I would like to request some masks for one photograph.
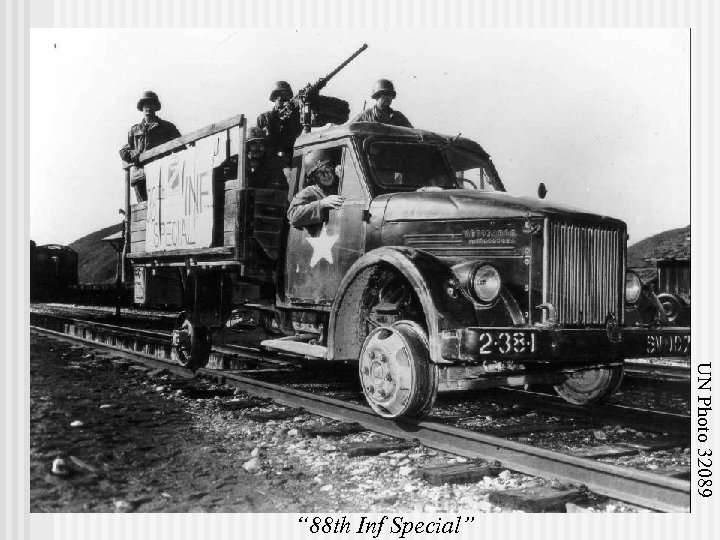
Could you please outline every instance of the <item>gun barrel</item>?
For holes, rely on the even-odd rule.
[[[361,53],[368,48],[368,45],[365,43],[357,50],[334,70],[327,75],[327,76],[323,78],[327,81],[337,74],[341,70],[357,57]]]

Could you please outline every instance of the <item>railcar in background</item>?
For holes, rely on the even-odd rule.
[[[50,244],[38,246],[35,242],[31,240],[30,249],[30,291],[31,301],[37,301],[60,300],[65,299],[78,284],[78,252],[66,246],[55,244]]]

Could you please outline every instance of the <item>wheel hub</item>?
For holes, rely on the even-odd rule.
[[[368,400],[373,407],[391,415],[405,406],[410,396],[413,380],[412,369],[410,363],[410,353],[404,340],[398,332],[391,328],[383,328],[368,337],[360,359],[360,370],[362,386]]]

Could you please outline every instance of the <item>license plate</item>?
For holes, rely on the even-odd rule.
[[[536,337],[534,332],[512,331],[485,331],[478,333],[478,351],[480,355],[509,355],[528,354],[536,352]]]
[[[672,334],[654,335],[647,335],[645,346],[647,355],[661,355],[665,354],[680,355],[686,355],[690,354],[690,335],[676,335]]]

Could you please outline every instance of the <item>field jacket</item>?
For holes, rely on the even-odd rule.
[[[120,155],[123,160],[130,163],[137,163],[140,154],[155,147],[181,136],[179,131],[174,124],[156,116],[154,121],[148,122],[144,119],[139,123],[132,126],[129,131],[127,144],[120,149]]]
[[[288,210],[287,215],[291,225],[298,227],[303,227],[323,223],[328,218],[328,209],[321,208],[320,201],[328,195],[319,185],[312,185],[305,188],[296,195],[293,199]]]

